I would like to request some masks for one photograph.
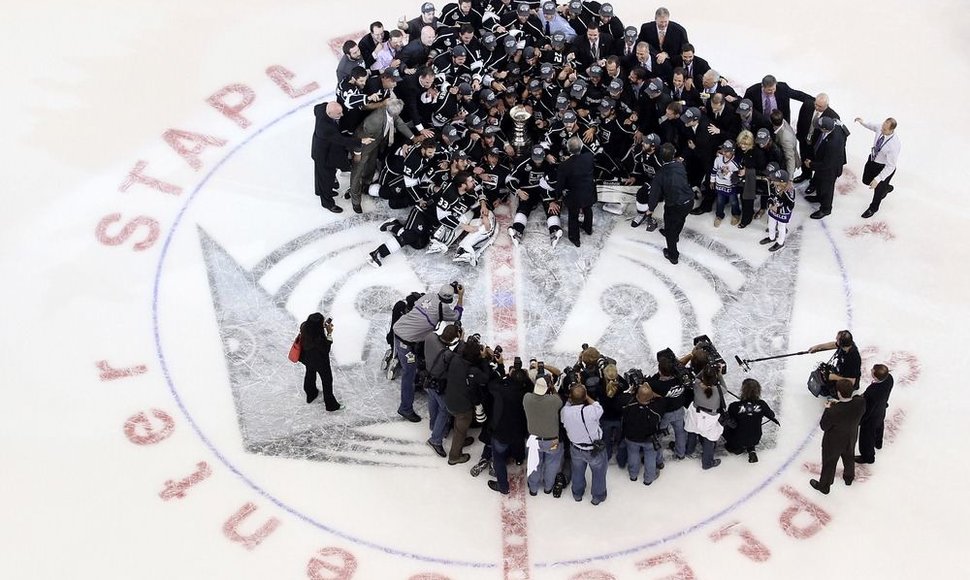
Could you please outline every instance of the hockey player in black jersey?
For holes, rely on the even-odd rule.
[[[656,221],[648,214],[649,208],[648,204],[651,182],[662,165],[659,159],[658,152],[661,142],[658,135],[651,133],[643,138],[641,145],[631,150],[632,154],[631,158],[630,176],[627,181],[627,185],[640,185],[636,195],[636,206],[637,214],[631,222],[631,227],[637,227],[646,221],[648,230],[654,230],[657,226]]]
[[[541,145],[534,145],[529,157],[518,164],[514,170],[510,182],[519,200],[513,224],[507,231],[515,245],[520,244],[530,212],[541,204],[545,212],[551,242],[554,248],[563,235],[559,213],[560,205],[555,192],[556,166],[549,161],[546,149]]]

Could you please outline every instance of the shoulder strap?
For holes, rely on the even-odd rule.
[[[593,445],[593,440],[588,430],[588,426],[586,424],[585,417],[583,412],[588,405],[584,403],[580,411],[581,419],[588,436],[589,440],[589,444]]]

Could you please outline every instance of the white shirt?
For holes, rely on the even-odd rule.
[[[868,129],[876,133],[870,157],[874,162],[884,164],[884,168],[880,172],[874,179],[876,181],[882,181],[892,175],[895,170],[899,153],[901,148],[901,144],[898,137],[893,133],[885,137],[884,141],[880,150],[876,154],[875,149],[880,137],[883,136],[881,130],[881,124],[863,122],[862,125]]]

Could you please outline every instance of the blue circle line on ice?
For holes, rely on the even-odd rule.
[[[182,400],[171,376],[163,350],[159,322],[159,289],[166,259],[173,237],[191,204],[216,172],[240,150],[266,131],[296,113],[323,100],[333,96],[333,92],[301,104],[265,124],[228,151],[201,179],[177,214],[164,240],[156,269],[152,295],[152,322],[156,352],[163,375],[176,404],[202,442],[222,464],[259,495],[289,514],[314,527],[356,544],[392,555],[438,564],[479,568],[497,568],[497,563],[447,559],[418,554],[379,544],[339,530],[303,513],[276,497],[246,475],[221,452],[204,433]],[[667,536],[625,549],[580,559],[533,563],[538,568],[582,564],[625,556],[678,539],[705,527],[746,503],[780,477],[804,450],[816,435],[814,424],[795,451],[766,479],[746,494],[719,511]],[[835,256],[842,279],[843,291],[846,302],[848,326],[852,324],[851,288],[843,259],[827,226],[820,223]]]

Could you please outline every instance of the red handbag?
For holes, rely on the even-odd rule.
[[[295,363],[299,362],[300,357],[302,349],[301,344],[301,335],[298,335],[295,339],[289,351],[288,358],[291,362]]]

